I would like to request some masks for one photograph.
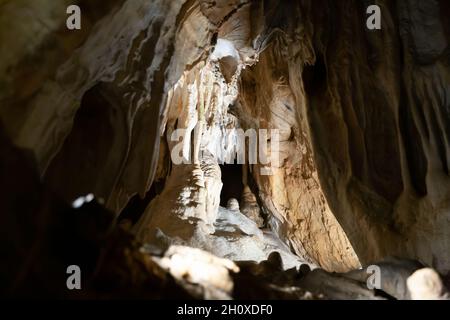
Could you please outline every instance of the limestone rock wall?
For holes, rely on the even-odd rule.
[[[283,54],[283,47],[277,40],[261,55],[258,64],[245,71],[241,84],[240,112],[243,119],[248,119],[246,127],[261,129],[278,129],[280,136],[279,150],[280,154],[280,167],[272,167],[272,175],[261,175],[261,165],[252,165],[250,170],[259,188],[259,195],[264,205],[264,210],[269,213],[269,224],[300,256],[305,257],[329,270],[343,271],[359,267],[359,261],[339,223],[330,209],[319,180],[319,174],[314,159],[308,123],[304,117],[309,104],[300,86],[296,88],[295,83],[301,83],[301,72],[294,76],[298,79],[289,79],[289,57]]]
[[[448,257],[449,245],[449,198],[450,194],[449,175],[449,130],[450,118],[448,97],[450,86],[449,76],[448,21],[442,16],[448,14],[448,6],[442,1],[378,1],[383,11],[382,32],[371,32],[365,29],[360,17],[361,8],[349,2],[327,5],[323,14],[315,15],[312,6],[309,12],[316,17],[313,42],[315,57],[313,65],[303,70],[303,81],[308,103],[307,113],[320,180],[330,207],[347,234],[360,260],[367,263],[390,254],[419,259],[445,272],[450,268]]]

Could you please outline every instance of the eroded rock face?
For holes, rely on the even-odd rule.
[[[240,260],[239,247],[257,248],[251,258],[261,262],[275,247],[289,260],[289,249],[307,262],[330,271],[347,271],[392,255],[416,259],[446,274],[450,269],[449,251],[450,227],[450,116],[449,27],[446,23],[448,4],[438,0],[377,1],[382,9],[382,31],[365,30],[363,2],[320,0],[299,3],[288,1],[148,1],[140,0],[114,1],[100,16],[94,6],[87,10],[89,19],[82,32],[71,34],[63,28],[63,19],[52,15],[68,3],[62,0],[40,6],[38,14],[50,27],[39,31],[25,52],[18,48],[29,31],[18,31],[18,36],[1,37],[10,51],[0,51],[0,71],[6,75],[2,82],[0,117],[15,144],[33,151],[40,174],[67,202],[91,192],[118,216],[136,194],[145,199],[158,180],[164,186],[145,203],[146,209],[132,230],[141,241],[166,246],[175,242],[205,249],[224,257]],[[271,175],[262,175],[262,164],[244,164],[242,185],[247,188],[239,201],[241,211],[219,208],[222,183],[220,165],[232,155],[238,129],[278,129],[280,134],[280,163],[269,167]],[[9,13],[19,16],[42,3],[24,4],[15,1],[6,3],[0,15],[0,32],[10,29]],[[173,139],[180,128],[191,139]],[[39,72],[31,65],[38,61],[45,67]],[[52,43],[62,45],[57,48],[41,49]],[[236,246],[230,245],[230,238],[237,239]],[[29,30],[40,29],[32,22]],[[231,221],[243,223],[233,228]],[[260,230],[266,223],[271,230]],[[175,163],[174,153],[182,163]]]
[[[449,76],[448,54],[444,51],[448,46],[449,33],[441,16],[447,7],[439,1],[408,1],[395,3],[386,1],[382,3],[383,13],[383,32],[370,32],[360,27],[360,22],[355,18],[359,9],[348,2],[331,7],[341,28],[330,30],[331,23],[324,14],[314,33],[330,35],[325,44],[317,38],[313,43],[315,55],[314,66],[303,69],[303,80],[308,103],[308,117],[319,176],[328,204],[346,232],[360,260],[367,263],[389,255],[416,258],[445,272],[449,270],[448,251],[449,182],[448,167],[449,162],[448,125],[450,121],[448,110]],[[429,37],[422,36],[432,30]]]
[[[301,256],[305,257],[329,270],[343,271],[358,267],[359,261],[347,237],[329,207],[320,183],[317,167],[314,161],[312,147],[309,134],[309,126],[302,113],[306,112],[307,102],[301,86],[297,87],[289,81],[289,58],[278,45],[274,44],[261,55],[258,63],[244,72],[241,84],[241,94],[239,115],[247,127],[259,129],[278,129],[280,134],[280,167],[271,167],[273,175],[260,175],[260,165],[253,165],[251,170],[259,189],[259,196],[269,214],[268,223]],[[300,73],[295,80],[301,83]]]

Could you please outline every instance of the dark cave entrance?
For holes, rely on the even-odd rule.
[[[221,170],[223,187],[222,188],[220,198],[220,206],[225,207],[227,206],[227,203],[230,198],[235,198],[240,202],[244,186],[243,185],[243,177],[242,172],[243,168],[242,165],[234,164],[224,164],[220,166]]]
[[[127,133],[125,121],[118,107],[109,100],[104,92],[105,88],[103,84],[99,83],[87,91],[82,97],[80,106],[75,115],[72,129],[66,138],[62,147],[49,166],[45,174],[45,181],[51,185],[54,190],[67,201],[71,202],[78,197],[92,192],[98,197],[107,200],[115,183],[116,176],[107,173],[119,171],[122,159],[119,155],[124,154],[127,146],[125,140],[117,138]]]

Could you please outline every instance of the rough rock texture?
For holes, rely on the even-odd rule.
[[[230,198],[227,203],[227,209],[233,211],[240,211],[239,204],[238,200],[234,198]]]
[[[246,127],[259,129],[272,128],[280,130],[280,167],[271,167],[273,175],[260,175],[260,165],[253,165],[251,170],[259,189],[259,195],[266,211],[270,213],[268,220],[273,229],[291,244],[296,253],[317,263],[328,270],[343,271],[360,266],[359,262],[345,234],[328,206],[326,199],[321,186],[311,147],[308,125],[303,118],[307,102],[300,86],[296,87],[289,80],[289,67],[285,62],[290,60],[275,43],[261,55],[258,64],[244,72],[241,88],[242,97],[240,103],[239,118],[243,119]],[[301,83],[300,72],[294,80]]]
[[[428,268],[423,268],[413,273],[407,280],[407,286],[413,300],[434,300],[449,299],[449,294],[446,290],[439,275],[435,270]]]
[[[301,259],[290,252],[289,248],[281,242],[271,230],[260,230],[254,222],[246,217],[238,210],[230,210],[220,207],[212,224],[208,224],[200,217],[194,215],[202,211],[202,202],[198,200],[198,195],[204,193],[205,189],[197,185],[193,188],[179,185],[181,189],[171,187],[169,178],[168,185],[169,194],[165,191],[155,199],[147,209],[152,211],[152,215],[143,215],[147,219],[142,219],[136,226],[134,230],[138,238],[145,243],[150,243],[164,249],[172,245],[184,245],[204,249],[218,256],[237,261],[251,260],[258,262],[266,259],[272,251],[278,251],[283,259],[283,269],[289,269],[302,263]],[[176,202],[166,201],[172,198],[177,198]],[[185,194],[185,198],[177,196]],[[154,211],[153,206],[159,208]]]
[[[11,298],[127,299],[215,299],[234,298],[239,299],[268,298],[310,299],[316,297],[298,287],[294,290],[289,290],[298,272],[283,273],[280,255],[259,264],[250,261],[251,267],[240,268],[232,261],[219,258],[201,250],[176,246],[163,250],[139,243],[132,234],[117,225],[114,215],[94,200],[73,208],[57,197],[37,176],[37,167],[31,154],[19,149],[11,144],[0,125],[0,186],[9,186],[0,193],[2,208],[0,219],[0,245],[3,257],[0,267],[0,296]],[[82,273],[82,291],[66,290],[66,267],[72,264],[80,266]],[[274,267],[277,272],[277,277],[273,274]],[[279,283],[280,276],[285,280]],[[279,282],[273,287],[272,282]],[[252,290],[248,284],[254,285]]]
[[[272,289],[270,280],[255,279],[256,275],[246,270],[242,270],[230,260],[221,259],[201,250],[175,246],[162,251],[157,248],[139,243],[132,234],[116,224],[114,213],[107,210],[95,200],[82,204],[77,208],[70,207],[61,200],[39,179],[32,155],[11,145],[0,125],[0,177],[2,210],[0,217],[0,246],[3,256],[0,272],[0,296],[9,298],[108,299],[212,299],[235,298],[241,299],[258,298],[313,298],[300,288],[292,293],[283,293],[283,285]],[[66,288],[66,267],[73,264],[80,266],[82,273],[82,291],[71,291]],[[245,286],[250,282],[258,282],[257,296]],[[292,284],[285,282],[286,287]]]
[[[443,273],[450,272],[450,115],[449,6],[444,0],[376,0],[382,9],[382,31],[370,31],[365,28],[365,9],[369,1],[290,1],[128,0],[88,5],[80,0],[84,15],[82,31],[68,32],[64,27],[65,1],[19,1],[0,1],[0,35],[3,43],[0,53],[0,116],[10,138],[19,146],[33,151],[40,176],[67,202],[91,192],[120,218],[137,196],[144,199],[132,227],[139,240],[166,245],[178,238],[184,243],[236,259],[240,241],[250,240],[256,262],[269,256],[267,231],[258,230],[266,221],[281,253],[295,252],[302,260],[330,271],[348,271],[392,255],[421,261]],[[233,154],[239,129],[278,129],[280,133],[280,163],[244,164],[242,182],[255,197],[240,198],[242,213],[219,208],[222,181],[220,165]],[[217,236],[217,232],[242,233],[251,224],[251,236],[240,236],[235,248],[226,235]],[[187,137],[180,142],[177,129],[184,129]],[[229,231],[233,220],[243,223]],[[24,19],[33,11],[39,19]],[[27,20],[22,29],[17,21]],[[268,157],[272,149],[261,152]],[[182,162],[174,163],[173,154]]]
[[[193,296],[176,284],[174,278],[160,267],[151,258],[140,251],[141,246],[130,233],[114,226],[114,213],[106,210],[94,200],[77,209],[70,207],[57,197],[47,186],[43,185],[37,174],[37,168],[32,155],[11,145],[0,125],[0,184],[2,188],[0,199],[2,206],[0,218],[0,239],[3,258],[0,267],[0,296],[11,298],[70,298],[75,299],[98,298],[102,299],[119,298],[143,298],[154,299],[164,297],[187,299]],[[67,266],[77,264],[82,270],[82,291],[66,290]]]
[[[0,246],[4,255],[0,269],[0,296],[19,298],[121,299],[125,298],[152,299],[346,299],[381,299],[403,295],[404,291],[395,291],[407,286],[399,286],[418,266],[412,262],[397,260],[377,264],[391,276],[383,277],[382,291],[368,290],[364,285],[366,279],[363,272],[357,271],[347,274],[330,274],[320,269],[311,271],[307,264],[294,264],[293,268],[285,270],[282,254],[275,251],[259,263],[252,261],[235,262],[215,256],[202,250],[179,246],[171,246],[163,250],[151,244],[142,244],[128,231],[117,225],[114,215],[93,199],[85,197],[84,203],[77,201],[70,207],[62,201],[44,184],[39,180],[32,155],[10,144],[0,125],[0,185],[9,187],[0,193],[2,212],[0,216]],[[438,276],[432,269],[421,269],[408,278],[408,288],[412,288],[412,297],[417,298],[449,298]],[[66,269],[71,263],[82,267],[82,291],[66,290]],[[235,221],[244,216],[221,209],[223,215],[236,214]],[[256,228],[250,219],[246,225]],[[234,225],[246,226],[243,222]]]
[[[328,203],[347,234],[360,260],[367,263],[389,255],[395,255],[418,259],[444,272],[450,269],[448,257],[449,245],[449,134],[448,127],[450,120],[448,95],[450,91],[448,43],[449,31],[443,16],[449,7],[441,1],[412,1],[378,1],[383,10],[383,32],[368,32],[358,18],[359,7],[349,1],[329,6],[325,13],[317,18],[313,46],[315,53],[314,65],[303,70],[304,86],[309,105],[308,116],[318,172]],[[332,11],[335,21],[327,19]]]

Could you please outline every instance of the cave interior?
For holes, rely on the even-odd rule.
[[[66,28],[66,0],[13,1],[0,0],[0,38],[6,50],[0,50],[0,160],[1,246],[6,254],[0,270],[0,294],[10,297],[122,298],[269,299],[449,299],[450,275],[450,33],[448,0],[376,0],[382,28],[368,30],[366,1],[307,0],[303,1],[157,0],[72,1],[80,8],[82,27],[77,31]],[[83,291],[65,290],[68,266],[83,268]],[[238,151],[247,154],[243,164],[225,162]],[[381,274],[372,286],[371,269]],[[36,19],[22,19],[34,11]],[[254,141],[246,132],[255,132]],[[264,135],[269,130],[277,136]]]

